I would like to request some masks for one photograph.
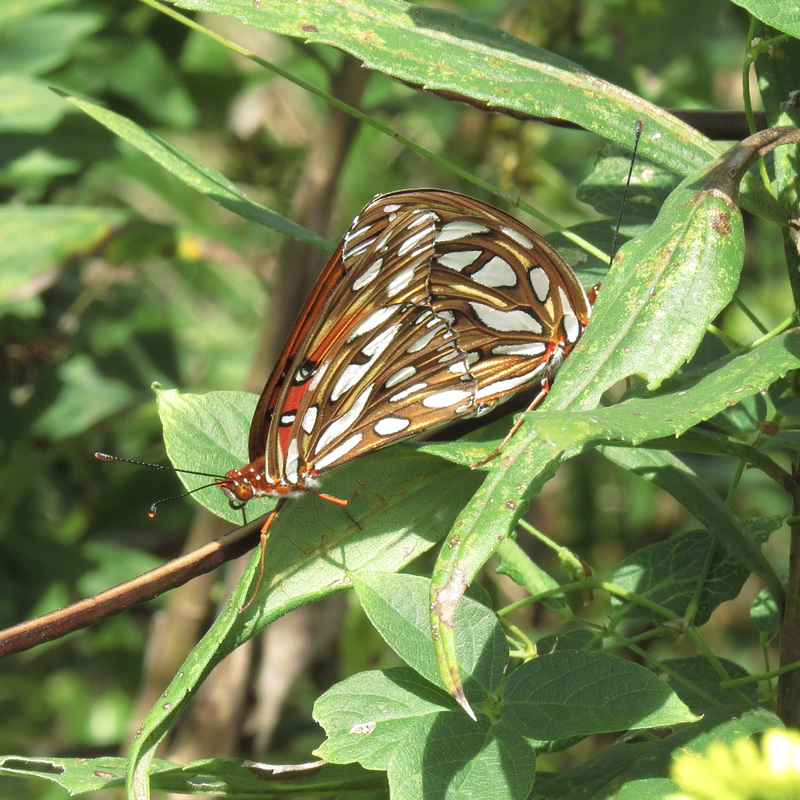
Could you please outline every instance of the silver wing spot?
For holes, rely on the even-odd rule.
[[[378,258],[355,280],[352,286],[352,291],[358,291],[373,281],[378,275],[383,264],[383,258]]]
[[[550,279],[545,270],[540,267],[535,267],[529,271],[529,279],[532,288],[537,299],[542,303],[546,301],[549,295],[550,289]]]
[[[318,460],[313,467],[317,470],[321,470],[336,462],[349,452],[356,447],[363,438],[363,434],[358,433],[345,440],[342,444],[335,448],[329,453]]]
[[[472,392],[463,390],[451,389],[429,395],[422,400],[422,405],[428,408],[443,408],[451,406],[461,402],[473,396]]]
[[[436,259],[440,265],[457,271],[461,271],[472,264],[482,255],[482,251],[478,250],[470,250],[468,251],[454,251],[443,254]]]
[[[533,242],[517,230],[508,226],[501,226],[502,232],[525,248],[530,249],[534,248]]]
[[[494,256],[487,264],[472,275],[472,279],[485,286],[494,288],[499,287],[515,287],[517,284],[517,276],[510,264],[504,259],[498,256]]]
[[[392,416],[388,416],[379,420],[374,424],[373,429],[376,434],[380,436],[390,436],[399,433],[407,428],[410,424],[410,420],[402,417]]]
[[[534,334],[541,334],[543,330],[541,323],[531,314],[521,310],[502,311],[482,303],[471,301],[470,306],[480,321],[490,329],[503,332],[518,332]]]
[[[487,226],[465,220],[456,220],[443,226],[436,237],[436,242],[446,242],[459,240],[477,234],[488,233],[489,229]]]

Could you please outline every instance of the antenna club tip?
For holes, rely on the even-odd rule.
[[[102,461],[109,461],[114,460],[113,456],[102,452],[95,452],[94,455],[95,458]]]
[[[150,519],[151,519],[155,518],[157,510],[155,504],[152,504],[148,510],[147,514]]]

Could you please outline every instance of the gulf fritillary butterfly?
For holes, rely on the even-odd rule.
[[[318,492],[318,476],[324,471],[456,419],[482,415],[515,392],[531,388],[538,390],[529,410],[545,398],[553,375],[583,334],[592,306],[578,279],[560,255],[536,233],[502,211],[469,197],[444,190],[420,189],[377,195],[357,216],[322,273],[292,331],[258,403],[249,434],[249,463],[215,481],[236,509],[255,497],[280,498],[262,527],[262,539],[287,497],[307,491],[344,507],[346,501]]]

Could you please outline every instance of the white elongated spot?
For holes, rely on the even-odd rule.
[[[566,336],[569,343],[575,343],[581,335],[581,326],[576,315],[569,299],[563,287],[559,286],[559,292],[562,304],[563,318],[563,325]]]
[[[383,306],[372,312],[362,320],[350,334],[346,340],[349,344],[356,338],[380,326],[396,312],[398,307],[395,305]]]
[[[358,433],[353,435],[326,455],[316,461],[314,469],[321,470],[338,461],[349,452],[355,448],[363,438],[362,434]]]
[[[429,385],[425,382],[419,382],[393,395],[389,398],[389,402],[398,402],[405,399],[412,394],[421,390]]]
[[[542,362],[536,368],[529,372],[519,376],[498,381],[486,385],[479,389],[476,394],[476,398],[480,399],[491,396],[495,394],[505,394],[513,391],[531,381],[548,366],[548,362]]]
[[[417,370],[411,365],[404,367],[394,373],[385,381],[384,386],[385,389],[389,389],[398,384],[415,375]]]
[[[542,304],[546,301],[549,295],[550,289],[550,280],[545,270],[540,267],[535,267],[529,271],[529,280],[536,297]]]
[[[327,426],[318,439],[314,452],[316,454],[322,451],[336,439],[342,436],[347,432],[362,413],[364,409],[372,391],[373,386],[371,383],[356,399],[348,411],[344,414],[336,419]]]
[[[465,374],[469,372],[469,368],[466,359],[462,359],[462,360],[453,364],[449,365],[448,371],[453,374],[460,375]]]
[[[439,219],[432,212],[426,211],[417,211],[412,219],[407,225],[407,229],[412,229],[424,224],[428,224],[433,221],[434,218]]]
[[[383,258],[378,258],[370,264],[370,265],[353,283],[352,288],[354,291],[358,291],[373,281],[378,275],[383,264]]]
[[[361,254],[369,248],[375,241],[377,237],[373,236],[366,239],[354,246],[349,246],[349,239],[346,245],[344,251],[345,258],[353,257]]]
[[[376,434],[380,436],[390,436],[399,433],[407,428],[410,424],[410,420],[402,417],[394,416],[388,416],[379,420],[374,424],[373,429]]]
[[[370,223],[359,228],[350,231],[347,235],[347,241],[359,238],[367,234],[370,230],[372,226]],[[360,221],[357,217],[356,222]]]
[[[310,435],[313,431],[318,415],[318,410],[317,406],[309,406],[304,415],[301,423],[301,427],[303,431]]]
[[[362,347],[361,352],[369,358],[374,360],[374,357],[380,355],[387,349],[391,342],[400,330],[400,324],[394,324],[384,329]]]
[[[452,389],[433,394],[427,397],[422,400],[422,405],[428,408],[443,408],[452,406],[465,400],[472,397],[472,392],[462,390]]]
[[[465,220],[456,220],[443,226],[436,237],[436,242],[446,242],[459,240],[475,234],[488,233],[489,229],[485,225]]]
[[[286,426],[291,425],[294,421],[296,417],[296,413],[289,413],[281,415],[280,420],[280,425]]]
[[[542,334],[542,324],[530,314],[522,310],[502,311],[482,303],[472,302],[470,306],[480,321],[491,329],[503,332],[516,332]]]
[[[434,328],[436,329],[431,330],[424,334],[407,348],[406,352],[410,354],[418,352],[428,346],[435,336],[440,327]]]
[[[401,208],[401,204],[388,204],[383,207],[383,211],[386,213],[391,213],[395,212]]]
[[[378,359],[389,346],[400,329],[400,324],[394,324],[381,331],[361,348],[361,353],[369,359],[363,363],[351,363],[344,368],[335,383],[331,391],[331,400],[336,403],[343,395],[357,384],[369,371]]]
[[[287,448],[284,472],[289,483],[296,484],[298,480],[298,458],[299,458],[297,438],[291,439]]]
[[[308,391],[313,392],[315,391],[330,365],[330,362],[323,362],[318,368],[309,384]]]
[[[414,277],[414,270],[413,266],[409,266],[396,275],[389,283],[387,287],[387,294],[389,298],[392,298],[410,285]]]
[[[430,227],[426,227],[405,238],[397,251],[398,255],[402,257],[407,253],[412,250],[431,233]]]
[[[533,248],[533,242],[518,230],[508,226],[501,226],[501,230],[509,237],[525,248],[529,249]]]
[[[494,256],[487,264],[472,275],[472,279],[488,287],[514,287],[517,283],[517,276],[510,264],[504,259],[498,256]]]
[[[465,251],[453,251],[440,255],[437,260],[440,265],[458,271],[460,271],[469,266],[473,263],[481,256],[482,252],[478,250],[469,250]]]
[[[533,357],[542,355],[546,352],[547,346],[544,342],[531,342],[527,343],[510,345],[499,345],[492,347],[491,352],[495,355],[529,356]]]

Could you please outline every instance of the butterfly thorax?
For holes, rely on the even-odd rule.
[[[228,471],[224,478],[218,480],[217,485],[225,493],[231,507],[235,509],[241,509],[250,499],[262,497],[272,497],[279,498],[297,495],[316,486],[316,479],[313,473],[298,475],[296,481],[290,482],[286,479],[270,480],[266,474],[265,467],[265,458],[262,456],[253,462],[240,468]]]

